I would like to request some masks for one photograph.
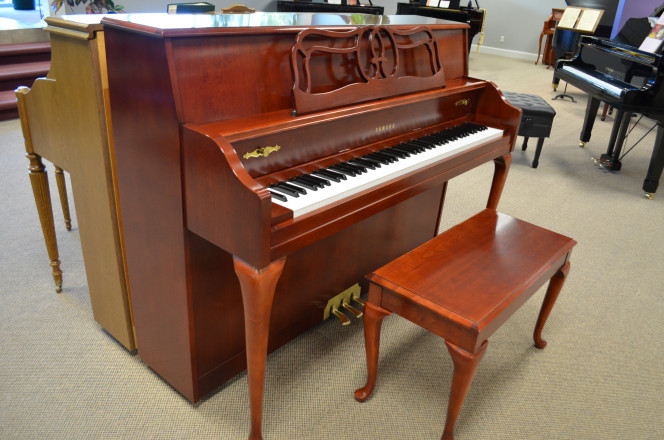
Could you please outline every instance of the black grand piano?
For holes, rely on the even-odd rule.
[[[444,2],[445,7],[427,6],[427,0],[412,0],[407,3],[397,3],[397,15],[417,15],[459,22],[469,23],[470,27],[468,34],[468,49],[470,50],[474,36],[481,32],[484,22],[485,17],[484,10],[479,8],[478,0],[474,0],[475,6],[473,6],[471,1],[457,0],[452,0],[448,2]]]
[[[635,113],[642,114],[656,121],[658,125],[657,135],[647,174],[642,187],[649,199],[656,190],[664,165],[664,92],[661,85],[664,80],[664,56],[661,52],[652,53],[639,50],[638,47],[650,31],[647,17],[629,20],[613,40],[591,36],[581,36],[577,50],[571,58],[558,60],[554,76],[589,94],[585,118],[580,137],[580,147],[589,141],[599,105],[602,101],[615,108],[617,112],[606,154],[601,155],[600,163],[610,169],[618,171],[621,167],[620,156],[631,115]],[[659,17],[664,9],[664,4],[651,13],[652,17]]]

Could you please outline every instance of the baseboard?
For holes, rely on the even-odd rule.
[[[537,54],[523,52],[511,50],[502,49],[493,47],[480,46],[480,53],[482,53],[507,57],[521,59],[534,62],[537,58]],[[471,45],[471,52],[477,52],[477,45]]]

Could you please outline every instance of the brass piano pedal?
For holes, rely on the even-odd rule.
[[[363,316],[363,312],[350,305],[347,299],[342,300],[342,307],[349,311],[349,312],[355,316],[355,318],[360,318]]]
[[[333,306],[331,310],[331,314],[337,317],[340,321],[342,325],[349,325],[351,321],[350,320],[345,314],[338,310],[337,306]]]
[[[366,305],[366,301],[362,300],[359,296],[352,296],[351,299],[352,300],[358,303],[363,307]]]
[[[580,148],[584,148],[587,143],[588,142],[581,141],[580,140],[579,145]]]

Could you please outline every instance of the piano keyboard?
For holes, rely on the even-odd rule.
[[[425,166],[434,163],[477,145],[502,137],[504,131],[471,123],[467,123],[375,152],[307,174],[298,176],[287,181],[269,185],[273,203],[280,205],[293,211],[293,218],[297,217]]]
[[[565,65],[562,70],[566,71],[571,74],[580,78],[601,89],[606,91],[611,94],[617,98],[620,98],[625,92],[624,88],[613,85],[608,82],[584,72],[583,71],[573,67]]]

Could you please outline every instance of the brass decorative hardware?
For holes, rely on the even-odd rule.
[[[456,106],[465,106],[469,104],[470,103],[470,99],[466,98],[467,99],[462,99],[456,102],[455,105]]]
[[[351,313],[357,318],[361,318],[363,316],[363,312],[350,305],[347,299],[342,300],[342,307],[349,311]]]
[[[579,143],[579,147],[582,148],[584,148],[587,142],[581,141]]]
[[[337,317],[341,321],[342,325],[347,325],[350,323],[350,319],[343,313],[339,310],[342,308],[346,309],[357,318],[361,318],[364,313],[350,304],[353,300],[363,305],[364,301],[360,299],[361,289],[359,284],[355,284],[329,300],[324,311],[324,319],[326,319],[333,315]]]
[[[333,306],[331,310],[331,313],[339,319],[342,325],[348,325],[350,324],[350,320],[346,315],[339,311],[337,307]]]
[[[270,146],[257,148],[257,149],[251,152],[248,152],[243,155],[243,158],[248,159],[254,157],[266,157],[272,153],[277,151],[282,148],[278,145],[273,146],[275,147]]]

